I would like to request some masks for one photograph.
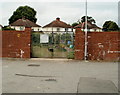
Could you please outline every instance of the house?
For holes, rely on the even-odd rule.
[[[87,22],[87,31],[91,32],[95,32],[93,31],[98,32],[102,32],[102,29],[95,24],[91,23],[92,22]],[[76,28],[81,28],[82,31],[85,31],[85,26],[86,26],[85,22],[81,23],[78,25],[74,27]]]
[[[64,22],[59,19],[61,18],[55,18],[57,19],[48,24],[43,27],[43,32],[46,33],[50,33],[54,32],[55,33],[62,34],[67,32],[68,33],[72,33],[73,32],[73,28],[71,26]]]
[[[22,19],[18,19],[18,20],[10,24],[9,26],[14,29],[19,31],[23,31],[25,28],[26,27],[27,28],[28,27],[32,29],[32,31],[42,31],[42,27],[39,25],[27,19],[23,18]]]
[[[0,23],[0,32],[2,29],[2,25]]]

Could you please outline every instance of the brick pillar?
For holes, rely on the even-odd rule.
[[[84,58],[84,32],[80,30],[82,29],[80,28],[76,28],[75,35],[75,59],[79,60],[83,60]]]
[[[30,58],[31,46],[31,28],[25,28],[25,35],[27,36],[23,36],[27,38],[23,38],[27,41],[25,41],[26,45],[27,46],[23,47],[23,49],[25,52],[23,56],[23,58]]]

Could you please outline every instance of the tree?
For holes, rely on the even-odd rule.
[[[103,31],[118,31],[119,29],[118,25],[114,22],[112,21],[106,21],[103,25]]]
[[[16,11],[13,12],[13,14],[9,19],[9,24],[13,23],[15,21],[24,17],[24,18],[28,19],[33,22],[36,23],[37,19],[35,16],[36,16],[36,11],[32,8],[28,6],[21,6],[17,8]]]
[[[96,23],[94,19],[90,16],[87,16],[87,21],[92,23]],[[86,16],[83,16],[81,19],[82,24],[84,21],[85,23]]]
[[[75,22],[71,25],[74,27],[78,25],[80,23]]]

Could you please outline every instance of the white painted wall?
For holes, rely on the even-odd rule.
[[[95,31],[99,32],[102,32],[102,29],[98,29]]]
[[[60,32],[61,33],[65,32],[66,29],[65,28],[58,27],[49,27],[44,28],[40,27],[32,27],[31,29],[34,31],[38,31],[49,32],[53,31],[53,32]],[[12,28],[19,31],[22,31],[26,28],[23,26],[9,26]],[[67,31],[68,32],[72,32],[72,28],[68,28]],[[58,30],[58,28],[59,28],[59,31]]]
[[[19,31],[24,31],[25,29],[25,27],[23,26],[9,26],[12,28]],[[34,27],[30,28],[34,30],[32,31],[39,31],[37,30],[42,31],[42,27]]]
[[[42,31],[42,28],[40,27],[32,27],[31,29],[34,31]]]
[[[60,31],[65,31],[65,28],[60,28]],[[57,31],[57,30],[56,29],[56,31]]]
[[[52,28],[42,28],[43,31],[52,31]]]
[[[87,29],[87,31],[94,32],[102,32],[102,30],[100,29]],[[86,29],[81,29],[82,31],[86,31]]]
[[[23,26],[9,26],[12,28],[19,31],[24,31],[25,29],[25,27]]]
[[[56,32],[56,31],[59,32],[66,32],[64,31],[67,29],[59,27],[44,27],[46,28],[41,29],[43,30],[44,33],[44,31],[49,32],[51,31]],[[72,28],[68,28],[68,30],[66,31],[72,32]],[[58,30],[58,28],[59,28],[59,31]]]
[[[76,29],[73,29],[73,33],[75,33]]]
[[[97,31],[94,29],[89,29],[90,33],[91,32]]]
[[[68,32],[69,30],[71,33],[72,29],[73,28],[68,28]]]
[[[0,30],[2,30],[2,27],[0,25]]]

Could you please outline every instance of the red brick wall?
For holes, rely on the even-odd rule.
[[[75,59],[83,60],[84,58],[84,34],[81,30],[80,28],[76,28],[75,37]]]
[[[120,39],[119,35],[120,37],[120,32],[88,32],[88,60],[98,60],[115,61],[120,60]],[[75,40],[75,59],[79,59],[80,60],[84,59],[84,32],[80,30],[82,29],[78,28],[76,29]]]
[[[30,33],[31,29],[30,28],[26,28],[25,31],[0,31],[1,32],[2,32],[0,36],[2,35],[2,56],[0,57],[5,57],[18,58],[22,58],[20,57],[25,58],[30,58],[30,47],[31,35],[31,31]],[[22,52],[23,50],[23,54]]]

